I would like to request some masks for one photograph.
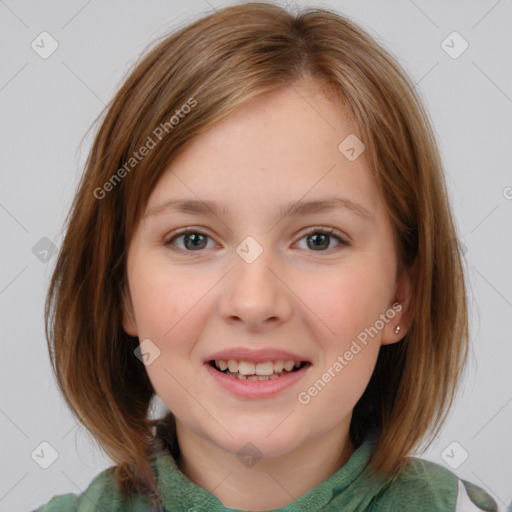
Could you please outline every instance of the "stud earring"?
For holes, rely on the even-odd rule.
[[[397,334],[398,334],[401,328],[399,324],[395,329],[394,331],[396,335]]]

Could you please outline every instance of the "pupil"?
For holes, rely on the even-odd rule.
[[[201,244],[201,240],[200,239],[203,235],[197,233],[195,234],[186,234],[185,237],[185,244],[188,248],[187,242],[190,241],[192,242],[192,248],[202,248],[204,247],[199,244]],[[203,242],[204,244],[204,239]]]
[[[314,234],[309,236],[309,238],[313,240],[318,240],[318,237],[322,238],[322,240],[318,245],[315,241],[314,243],[314,247],[327,248],[329,244],[328,239],[328,235],[326,234]]]

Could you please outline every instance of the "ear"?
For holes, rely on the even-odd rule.
[[[410,301],[412,289],[411,269],[402,268],[399,272],[396,282],[394,298],[389,305],[386,315],[389,319],[383,330],[381,341],[381,345],[385,345],[395,343],[401,340],[408,331],[412,320],[411,316]],[[399,327],[399,333],[396,332],[397,327]]]
[[[127,288],[123,287],[121,295],[123,304],[122,321],[123,330],[129,335],[134,337],[138,337],[138,332],[135,317],[133,310],[133,306],[130,295],[129,293],[126,293],[126,289]]]

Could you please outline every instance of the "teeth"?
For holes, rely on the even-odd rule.
[[[260,376],[267,376],[273,374],[274,370],[273,363],[270,361],[266,361],[268,362],[264,362],[256,364],[255,373]]]
[[[256,367],[255,363],[251,362],[244,361],[240,361],[238,364],[238,371],[240,374],[247,375],[251,375],[255,374],[255,367]],[[232,370],[230,369],[230,371],[234,371]]]
[[[275,373],[279,373],[283,371],[284,367],[284,361],[280,360],[276,361],[273,365],[274,367],[274,371]]]
[[[294,368],[294,361],[286,361],[284,364],[284,369],[289,372]]]
[[[215,363],[217,367],[218,368],[222,371],[226,370],[228,367],[228,365],[226,361],[222,360],[216,360]]]
[[[272,380],[280,377],[283,374],[273,374],[269,376],[265,376],[253,375],[246,376],[239,373],[232,373],[228,371],[226,374],[227,376],[235,378],[241,380],[249,380],[253,381],[264,380]]]
[[[242,361],[232,360],[215,360],[216,367],[221,371],[228,370],[230,374],[236,374],[236,377],[245,380],[268,380],[268,378],[277,378],[283,371],[290,372],[295,368],[299,368],[302,362],[290,360],[286,361],[281,360],[273,361],[268,361],[257,363],[241,360]]]

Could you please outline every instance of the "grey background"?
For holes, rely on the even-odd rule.
[[[1,228],[0,303],[2,334],[0,425],[1,438],[0,511],[31,511],[57,494],[83,492],[96,474],[113,464],[75,420],[62,401],[51,372],[43,328],[43,302],[55,260],[48,241],[59,247],[62,237],[62,226],[93,136],[86,131],[119,86],[128,69],[148,43],[177,25],[230,3],[207,0],[168,1],[74,0],[65,2],[0,0],[0,109],[0,224]],[[512,286],[512,168],[512,4],[511,0],[458,2],[395,0],[386,2],[366,1],[295,2],[335,8],[369,30],[400,62],[412,78],[429,111],[440,144],[460,240],[464,243],[470,302],[472,352],[466,376],[450,416],[438,438],[422,456],[443,465],[460,461],[466,450],[468,457],[454,472],[491,492],[502,508],[512,500],[512,380],[511,376]],[[43,30],[49,32],[60,46],[45,60],[30,47]],[[468,42],[469,48],[456,59],[447,54],[441,43],[455,30]],[[55,449],[59,457],[45,470],[30,455],[45,441]]]

